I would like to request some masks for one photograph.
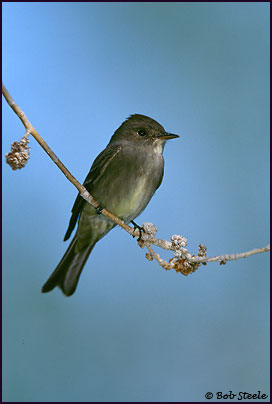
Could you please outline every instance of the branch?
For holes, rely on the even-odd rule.
[[[187,276],[195,271],[201,264],[204,265],[209,262],[218,262],[222,265],[229,261],[248,257],[254,254],[270,251],[270,244],[263,248],[255,249],[244,253],[234,254],[228,254],[212,257],[207,257],[206,252],[207,248],[200,243],[197,255],[190,254],[186,248],[187,242],[185,237],[178,235],[173,235],[170,241],[154,238],[157,231],[155,226],[151,223],[145,223],[142,225],[144,230],[138,243],[142,249],[145,245],[148,250],[145,257],[150,261],[154,259],[158,262],[160,266],[167,270],[173,269]],[[22,122],[26,131],[20,142],[14,142],[11,147],[11,151],[6,156],[6,160],[13,170],[23,168],[27,162],[29,158],[28,136],[31,134],[72,184],[76,187],[80,194],[85,200],[96,208],[100,208],[100,204],[92,197],[83,185],[79,183],[54,153],[32,125],[22,110],[15,102],[3,84],[2,85],[2,92],[7,102]],[[134,237],[140,237],[140,231],[129,226],[119,218],[104,208],[100,212],[109,219],[117,224]],[[167,261],[161,258],[153,249],[150,244],[152,244],[165,250],[169,250],[174,251],[174,257]]]
[[[69,171],[55,154],[35,129],[19,106],[15,102],[3,84],[2,85],[2,92],[7,102],[21,120],[23,124],[26,129],[26,133],[23,138],[19,144],[16,142],[12,146],[11,152],[6,156],[8,164],[10,159],[14,164],[14,158],[19,157],[14,155],[14,148],[18,145],[15,153],[20,153],[20,145],[23,150],[24,144],[27,142],[23,139],[27,138],[30,133],[41,146],[66,177],[78,190],[81,196],[88,202],[96,208],[100,206],[98,202],[90,195],[84,186],[79,183],[76,179]],[[105,209],[100,211],[108,218],[114,222],[128,232],[129,234],[134,235],[134,229],[129,226],[124,222],[120,219]],[[20,165],[18,167],[12,166],[13,169],[22,168]],[[136,233],[138,236],[138,229]]]
[[[146,246],[150,253],[146,253],[146,257],[150,262],[154,259],[158,262],[160,266],[167,270],[174,269],[179,272],[186,276],[194,272],[198,269],[201,264],[205,265],[209,262],[219,262],[221,266],[227,263],[227,261],[236,260],[242,258],[246,258],[252,255],[260,253],[270,251],[270,244],[263,248],[254,249],[250,251],[242,253],[234,254],[227,254],[219,256],[210,257],[206,257],[206,247],[201,244],[199,246],[198,256],[192,255],[183,247],[175,243],[175,238],[180,238],[184,239],[183,236],[175,235],[170,238],[174,241],[171,246],[169,245],[164,249],[175,250],[175,258],[173,258],[168,262],[162,259],[159,254],[154,251],[150,245],[151,240],[150,242],[145,242]],[[143,224],[144,227],[147,224]]]

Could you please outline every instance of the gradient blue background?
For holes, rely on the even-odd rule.
[[[158,237],[168,239],[175,233],[188,237],[190,252],[196,252],[199,241],[207,245],[209,255],[240,252],[267,245],[269,239],[269,3],[3,3],[3,78],[5,85],[44,139],[78,179],[83,181],[94,158],[106,145],[114,130],[132,113],[146,114],[158,120],[168,131],[182,135],[179,140],[168,141],[165,151],[166,164],[164,181],[147,208],[136,222],[152,221],[159,229]],[[59,261],[67,246],[62,240],[68,224],[71,208],[77,192],[39,146],[31,138],[31,157],[25,169],[14,172],[3,163],[3,400],[9,401],[205,401],[204,394],[209,391],[269,393],[268,353],[269,329],[269,253],[261,254],[221,266],[212,263],[188,277],[161,269],[156,262],[148,262],[134,240],[120,229],[115,229],[96,246],[82,274],[76,294],[66,299],[58,289],[47,295],[40,294],[41,287]],[[25,134],[21,122],[3,100],[3,155],[9,151],[11,143]]]

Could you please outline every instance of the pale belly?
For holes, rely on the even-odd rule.
[[[107,210],[114,214],[126,222],[128,222],[136,218],[146,206],[154,193],[146,192],[146,180],[139,180],[134,188],[127,192],[126,196],[121,198],[117,191],[112,197],[110,206],[105,206]],[[77,249],[80,250],[87,245],[90,245],[97,241],[116,225],[102,214],[97,214],[97,213],[94,207],[86,202],[79,220],[79,224],[77,232]]]
[[[121,198],[113,204],[113,213],[124,220],[132,220],[137,217],[146,206],[151,198],[153,194],[152,189],[150,189],[150,184],[148,184],[148,178],[141,177],[141,179],[136,183],[134,187],[127,192],[126,196]]]

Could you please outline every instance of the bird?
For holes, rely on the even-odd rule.
[[[166,132],[163,126],[153,119],[147,116],[139,114],[133,114],[128,117],[114,133],[105,149],[95,159],[83,184],[86,189],[99,204],[99,208],[94,207],[86,201],[78,194],[72,208],[72,213],[64,241],[69,239],[77,223],[77,229],[73,238],[65,253],[56,268],[42,288],[43,293],[48,292],[58,286],[66,296],[71,296],[75,291],[83,268],[96,243],[117,225],[101,213],[103,207],[127,223],[130,222],[141,230],[134,220],[146,207],[163,180],[164,164],[163,152],[166,141],[180,136]]]

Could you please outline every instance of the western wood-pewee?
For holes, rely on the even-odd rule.
[[[168,139],[177,138],[177,135],[167,133],[159,123],[145,115],[133,114],[115,131],[106,148],[101,152],[95,160],[83,184],[90,194],[98,201],[100,205],[126,222],[131,222],[135,225],[133,221],[145,208],[162,181],[164,169],[164,160],[162,155],[165,143]],[[95,208],[78,195],[72,209],[72,214],[64,240],[69,238],[78,220],[78,227],[75,235],[63,257],[53,273],[43,287],[41,292],[48,292],[58,285],[65,295],[69,296],[74,293],[82,270],[95,244],[111,230],[116,224],[103,215]]]

